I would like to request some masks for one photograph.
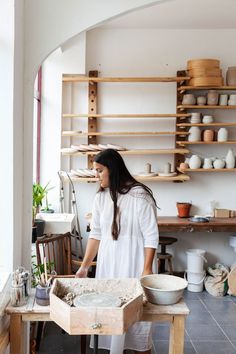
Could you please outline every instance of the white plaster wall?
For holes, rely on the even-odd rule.
[[[33,148],[33,141],[32,137],[33,127],[33,90],[34,82],[38,68],[46,57],[57,48],[68,40],[87,29],[110,18],[117,16],[137,8],[157,3],[159,1],[141,0],[123,0],[118,2],[115,0],[102,0],[98,2],[95,0],[53,0],[49,2],[46,0],[39,1],[35,0],[24,0],[24,16],[24,50],[24,141],[22,145],[24,157],[23,162],[23,188],[18,192],[25,196],[20,199],[24,206],[21,216],[23,221],[23,229],[22,233],[24,236],[22,244],[22,259],[26,265],[30,265],[31,218],[32,182]]]
[[[143,30],[120,30],[116,29],[110,30],[95,29],[87,33],[87,52],[86,61],[87,71],[98,69],[101,76],[175,76],[177,70],[185,68],[187,59],[197,57],[216,57],[220,59],[224,74],[227,67],[234,64],[236,60],[236,50],[226,44],[225,37],[230,41],[234,39],[236,30]],[[152,189],[160,207],[159,215],[176,215],[176,201],[192,201],[193,205],[192,214],[202,214],[209,213],[210,201],[217,200],[218,207],[236,209],[235,199],[236,195],[234,187],[235,175],[230,173],[224,174],[217,173],[213,174],[203,173],[205,174],[191,174],[191,181],[180,184],[162,182],[156,183],[147,183]],[[176,96],[175,84],[141,84],[137,85],[105,84],[99,84],[99,113],[161,113],[175,113]],[[205,248],[208,252],[208,258],[210,262],[219,261],[231,264],[236,256],[233,251],[228,245],[228,233],[190,233],[178,235],[179,241],[173,248],[175,255],[175,269],[182,270],[186,268],[186,261],[185,250],[189,248]],[[85,241],[87,237],[85,230],[86,226],[86,221],[84,217],[91,209],[91,205],[97,186],[93,184],[77,184],[76,189],[82,233]],[[166,125],[166,121],[161,123],[161,128],[156,121],[143,122],[139,119],[137,126],[133,126],[133,121],[123,120],[117,122],[109,120],[99,120],[100,129],[105,130],[148,130],[161,130]],[[155,144],[159,146],[174,147],[174,138],[167,138],[158,140],[145,137],[144,139],[127,138],[102,138],[100,142],[116,142],[127,147],[140,148],[140,145],[151,147]],[[129,168],[133,173],[142,171],[146,162],[151,162],[154,169],[160,171],[167,160],[172,161],[172,156],[141,157],[130,157],[125,159]],[[222,146],[218,148],[193,147],[194,152],[198,153],[202,156],[217,156],[222,157],[226,155],[228,148]],[[86,167],[86,162],[84,158],[71,158],[70,163],[68,158],[62,157],[62,167],[73,168]],[[76,102],[77,87],[72,95],[71,107],[64,107],[65,114],[71,109],[73,113],[82,113],[87,109]],[[211,111],[218,119],[233,119],[234,113],[224,113],[224,117],[220,118],[223,111]],[[82,123],[80,119],[72,121],[73,129],[81,129]],[[62,140],[62,146],[69,146],[73,141]],[[168,120],[166,131],[173,126],[173,122]],[[58,204],[58,198],[53,200],[54,205]],[[58,146],[58,136],[54,140]],[[55,171],[51,167],[51,173],[55,175]],[[58,152],[56,158],[57,162],[59,158]],[[181,37],[181,51],[179,41]]]
[[[101,72],[100,76],[174,76],[179,69],[184,69],[189,58],[211,57],[220,59],[224,75],[228,66],[235,65],[236,61],[236,51],[234,47],[227,44],[233,42],[236,34],[236,30],[180,30],[120,29],[109,30],[95,29],[88,32],[87,41],[87,70],[98,68]],[[200,174],[192,173],[190,181],[185,183],[149,183],[160,207],[159,215],[176,215],[176,201],[193,201],[192,214],[201,214],[210,213],[210,200],[216,200],[219,207],[236,210],[235,173]],[[99,101],[101,112],[132,112],[145,112],[149,113],[160,112],[175,113],[176,94],[171,85],[162,84],[159,92],[159,85],[153,85],[148,97],[141,86],[137,101],[125,91],[114,97],[109,89],[104,85],[104,97]],[[218,260],[230,265],[235,258],[235,254],[228,244],[228,234],[224,233],[193,233],[189,234],[182,234],[178,243],[173,247],[175,254],[175,267],[182,270],[186,267],[186,258],[184,252],[187,248],[202,248],[208,250],[208,259],[212,262]],[[225,157],[228,146],[215,147],[201,146],[203,147],[192,146],[193,151],[201,156],[214,156]],[[146,156],[138,159],[139,167],[144,166],[146,161],[153,162],[153,167],[161,170],[163,161],[158,155],[153,159]],[[210,112],[219,120],[234,120],[235,112],[215,111]],[[127,162],[131,169],[136,167],[137,159],[130,158]],[[140,146],[140,139],[132,139],[132,145],[137,148]],[[234,127],[231,131],[231,138],[236,139]],[[158,129],[156,122],[152,122],[154,131]],[[170,148],[173,138],[168,138]],[[146,139],[147,146],[150,146],[150,139]],[[236,155],[236,149],[233,145],[234,154]],[[156,91],[156,97],[152,92]],[[123,96],[127,93],[127,98]]]
[[[59,179],[57,173],[61,168],[60,162],[61,158],[59,153],[61,145],[61,132],[62,90],[62,73],[76,73],[85,74],[85,67],[86,37],[84,32],[76,40],[76,46],[71,43],[65,48],[59,49],[49,56],[42,66],[42,93],[41,140],[41,172],[40,181],[42,185],[46,185],[50,180],[50,187],[53,187],[48,196],[53,208],[58,212],[59,188]]]

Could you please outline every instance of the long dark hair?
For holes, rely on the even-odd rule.
[[[115,150],[111,149],[107,149],[94,156],[94,161],[108,168],[109,174],[109,187],[111,198],[114,204],[114,209],[112,227],[112,236],[114,240],[118,239],[120,229],[118,220],[118,209],[117,202],[118,194],[127,194],[130,190],[132,188],[136,186],[141,186],[150,196],[154,202],[155,206],[157,207],[156,201],[150,188],[143,184],[139,182],[131,175],[126,166],[123,159],[119,153]],[[99,190],[100,191],[104,190],[101,186]]]

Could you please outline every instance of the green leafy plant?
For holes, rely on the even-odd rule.
[[[39,212],[42,205],[43,199],[47,197],[47,194],[50,189],[52,189],[53,188],[48,188],[48,186],[50,182],[48,182],[44,187],[40,184],[39,183],[35,183],[33,184],[32,195],[33,199],[32,204],[32,226],[35,226],[35,221],[37,213]],[[48,206],[48,202],[46,205]]]
[[[36,258],[35,254],[33,257],[32,255],[32,278],[31,283],[32,287],[36,287],[38,285],[42,285],[40,286],[45,287],[49,285],[51,281],[53,275],[56,275],[56,272],[54,270],[54,262],[47,262],[44,264],[37,264],[34,262],[34,258]],[[47,275],[48,276],[45,276],[45,265],[46,263]]]

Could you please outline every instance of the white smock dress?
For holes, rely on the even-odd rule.
[[[111,227],[113,219],[113,202],[111,198],[109,188],[96,194],[93,206],[92,215],[91,230],[89,238],[95,239],[100,241],[97,257],[96,278],[138,278],[142,275],[144,263],[144,247],[157,249],[158,245],[158,232],[156,206],[148,193],[140,186],[132,188],[127,194],[119,195],[117,203],[119,209],[120,221],[120,232],[117,240],[113,240],[111,232]],[[143,351],[151,349],[151,322],[138,322],[129,328],[125,336],[124,349]],[[111,336],[99,336],[98,348],[110,349],[111,343]]]

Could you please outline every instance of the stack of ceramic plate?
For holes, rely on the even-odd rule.
[[[61,148],[61,152],[64,153],[74,153],[78,151],[78,149],[70,147],[66,148]]]
[[[190,76],[189,85],[192,86],[197,86],[201,87],[206,86],[222,86],[223,84],[222,70],[220,68],[220,61],[216,59],[191,59],[193,60],[188,60],[187,65],[188,76]]]
[[[88,169],[81,169],[73,170],[72,168],[71,173],[72,175],[78,177],[96,177],[96,171]]]

